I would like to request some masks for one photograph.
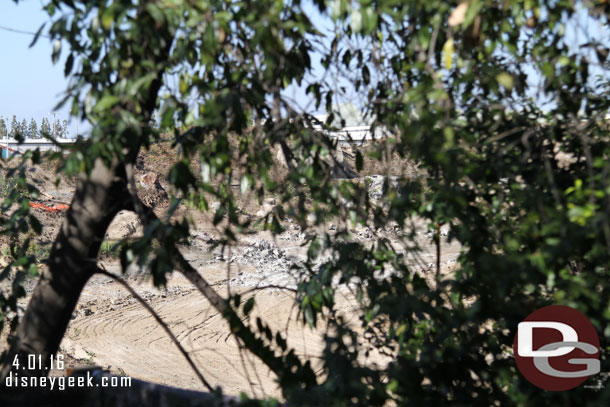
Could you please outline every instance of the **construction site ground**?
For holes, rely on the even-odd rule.
[[[286,220],[284,233],[274,236],[267,230],[240,237],[230,251],[217,247],[213,249],[211,242],[220,235],[212,221],[213,212],[204,213],[184,207],[179,211],[193,220],[190,244],[181,247],[182,253],[201,274],[224,297],[230,292],[255,297],[256,305],[251,318],[259,316],[275,331],[281,332],[300,357],[311,360],[314,368],[321,369],[320,358],[324,345],[322,336],[326,329],[324,322],[313,329],[304,323],[295,304],[295,288],[300,277],[290,267],[306,258],[306,236],[297,225]],[[96,275],[90,279],[81,296],[59,351],[67,360],[66,367],[98,365],[115,373],[157,383],[195,390],[205,390],[176,346],[146,309],[117,282],[103,275]],[[273,375],[256,357],[241,349],[222,317],[200,293],[179,273],[171,274],[165,287],[155,288],[148,273],[133,270],[123,277],[166,323],[193,359],[205,378],[215,386],[221,386],[225,394],[282,397]],[[413,269],[433,282],[436,263],[436,247],[423,222],[415,222],[417,241],[422,250],[417,254],[408,254]],[[37,181],[39,188],[59,202],[69,202],[76,184],[74,180],[64,179],[56,185],[52,166],[39,166],[31,169],[30,179]],[[349,230],[353,239],[372,244],[379,236],[387,238],[397,249],[407,252],[401,231],[391,227],[375,230],[360,226]],[[65,212],[52,212],[39,208],[31,209],[45,227],[38,241],[42,253],[48,249],[59,229]],[[159,149],[139,162],[138,177],[150,172],[158,174],[162,186],[168,187],[165,179],[173,153]],[[142,228],[135,214],[122,211],[108,230],[106,238],[110,242],[141,233]],[[360,324],[356,312],[352,312],[358,305],[347,286],[337,290],[337,307],[358,331]],[[447,240],[447,229],[441,232],[442,252],[441,265],[444,275],[453,269],[461,248],[458,244]],[[102,256],[100,264],[111,273],[120,275],[120,262],[109,254]],[[254,217],[261,208],[256,199],[242,198],[244,214]],[[19,302],[19,313],[23,312],[36,283],[35,277],[26,283],[27,297]],[[364,363],[387,363],[385,358],[372,352]],[[6,325],[0,341],[0,352],[5,349],[8,330]],[[329,223],[320,227],[331,233],[337,226]],[[0,253],[4,253],[9,242],[4,240],[0,242]],[[9,258],[0,254],[0,266],[5,266]],[[369,174],[374,176],[378,169],[372,168]],[[5,284],[0,288],[6,291],[9,287]]]

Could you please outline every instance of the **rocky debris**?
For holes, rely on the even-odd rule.
[[[0,268],[4,269],[11,261],[11,259],[9,256],[1,255],[0,253]],[[4,251],[4,248],[3,249]]]
[[[159,177],[156,173],[150,172],[149,172],[145,174],[140,178],[140,182],[141,186],[145,189],[152,188],[159,186],[161,186],[160,182]]]
[[[169,197],[166,191],[161,184],[157,174],[150,172],[143,175],[140,179],[140,184],[143,188],[137,192],[143,204],[151,208],[165,208],[169,206]]]
[[[123,309],[127,306],[139,305],[138,301],[128,293],[118,290],[110,298],[104,301],[91,300],[79,302],[72,315],[72,319],[77,319],[100,313],[101,314]],[[147,287],[142,290],[138,290],[141,298],[148,302],[152,302],[156,300],[162,300],[168,297],[183,296],[188,295],[197,289],[192,286],[174,285],[176,286],[168,286],[161,290],[151,287]]]
[[[89,316],[94,314],[98,312],[98,302],[91,300],[90,301],[79,303],[76,307],[73,313],[71,318],[74,319],[84,316]]]
[[[288,241],[293,241],[298,242],[303,241],[306,237],[307,236],[303,233],[299,232],[290,232],[290,231],[282,234],[277,237],[281,240]]]
[[[262,205],[260,210],[256,212],[256,217],[261,218],[262,218],[275,211],[277,211],[276,206],[276,200],[273,198],[265,198],[263,201],[263,205]]]
[[[302,242],[306,238],[305,234],[301,232],[301,228],[298,224],[294,223],[289,219],[287,220],[290,224],[282,234],[278,235],[278,239],[288,241]]]
[[[383,197],[384,193],[383,187],[386,180],[386,176],[380,175],[376,175],[372,176],[366,176],[365,181],[368,185],[368,189],[369,197],[375,202],[379,201]],[[388,186],[395,189],[399,189],[399,181],[397,176],[391,176]]]
[[[336,161],[333,166],[332,170],[332,174],[333,178],[340,179],[351,179],[358,178],[358,175],[351,167],[346,161],[342,162]]]
[[[370,228],[366,226],[364,226],[358,225],[358,226],[354,231],[356,235],[357,236],[361,239],[368,240],[373,239],[373,234]]]
[[[246,287],[261,286],[270,285],[295,288],[299,277],[299,272],[293,269],[296,260],[287,256],[286,252],[271,242],[262,239],[253,241],[247,247],[233,247],[231,251],[231,257],[227,260],[221,253],[215,254],[214,260],[219,261],[226,261],[237,266],[247,266],[255,269],[256,273],[246,272],[237,268],[232,276],[230,284]]]
[[[251,243],[243,251],[242,255],[233,256],[230,261],[232,262],[237,261],[241,263],[244,259],[246,264],[252,264],[260,266],[272,263],[281,270],[289,268],[293,263],[287,259],[285,252],[270,242],[264,239],[259,241]]]
[[[71,339],[66,337],[65,336],[61,343],[60,348],[62,352],[70,356],[75,359],[87,362],[93,364],[100,364],[96,358],[94,353],[88,351],[79,344]]]
[[[143,236],[143,227],[139,218],[135,213],[128,211],[120,211],[117,215],[108,228],[105,238],[109,240],[120,240],[129,237],[137,238]]]
[[[340,147],[333,151],[332,150],[332,154],[322,158],[332,169],[331,177],[338,179],[354,179],[359,177],[358,173],[354,170],[350,164],[345,158],[346,155],[351,156],[349,153],[345,152],[342,147]]]
[[[317,222],[317,217],[315,213],[311,212],[306,216],[306,219],[309,224],[315,224],[316,220]]]
[[[162,290],[152,289],[148,289],[145,291],[140,293],[140,295],[144,300],[149,301],[153,301],[159,299],[164,299],[168,297],[179,296],[183,296],[187,295],[196,290],[195,286],[188,286],[177,285],[173,286],[167,286]]]
[[[353,156],[340,147],[332,152],[333,155],[322,158],[332,169],[332,174],[333,178],[342,179],[352,179],[360,177],[354,170],[350,164],[345,158],[346,155],[353,159]],[[287,168],[287,161],[282,148],[277,148],[276,158],[277,162],[285,168]]]
[[[429,230],[424,232],[420,231],[416,232],[416,235],[420,236],[424,236],[427,238],[433,238],[435,234],[435,232],[431,230]],[[448,237],[450,232],[450,227],[449,225],[445,225],[440,228],[440,236],[443,237]]]
[[[280,146],[277,150],[276,158],[277,160],[282,166],[287,167],[287,162],[283,151],[281,147]]]
[[[405,193],[404,189],[403,189],[406,184],[406,178],[397,176],[390,176],[389,178],[383,175],[372,175],[362,178],[365,184],[364,184],[367,189],[368,195],[371,203],[375,205],[381,205],[385,210],[389,209],[389,202],[383,199],[387,194],[389,189],[395,191],[399,196]],[[348,207],[353,206],[353,202],[347,202]]]
[[[218,201],[214,201],[210,206],[211,210],[216,211],[221,207],[221,203]]]
[[[205,244],[213,243],[217,238],[216,234],[212,234],[205,232],[199,231],[195,231],[191,233],[192,241],[192,243],[196,246],[200,245],[200,243],[207,243]]]

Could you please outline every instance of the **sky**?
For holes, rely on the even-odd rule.
[[[14,114],[20,122],[24,118],[29,122],[32,117],[37,121],[39,128],[43,117],[47,117],[50,122],[54,120],[53,109],[60,99],[61,94],[67,88],[67,82],[63,74],[63,58],[54,66],[51,60],[52,45],[49,39],[41,37],[33,48],[29,48],[33,35],[12,32],[5,29],[7,28],[20,30],[35,33],[48,18],[42,8],[40,0],[22,0],[17,6],[13,1],[3,0],[0,3],[0,53],[2,60],[0,67],[0,115],[8,120],[8,127]],[[61,121],[70,119],[67,109],[55,113],[55,118]],[[74,119],[70,125],[70,131],[71,135],[76,135],[76,124]]]
[[[67,79],[64,78],[63,69],[66,52],[55,65],[51,62],[52,45],[49,39],[41,37],[33,48],[29,48],[33,35],[48,18],[47,14],[42,10],[42,0],[21,0],[17,6],[12,0],[0,0],[0,54],[2,58],[0,65],[0,115],[6,119],[8,126],[13,115],[20,121],[24,119],[29,122],[32,117],[37,121],[39,128],[43,117],[47,117],[51,122],[55,118],[61,121],[70,119],[67,106],[58,112],[53,113],[54,108],[61,98],[61,94],[67,88]],[[304,87],[300,88],[293,86],[286,90],[285,96],[291,96],[303,108],[310,113],[317,113],[305,94]],[[305,10],[317,27],[328,34],[332,29],[332,23],[319,14],[311,2],[306,2]],[[571,33],[568,27],[567,38],[577,49],[590,38],[579,38],[578,33]],[[324,71],[319,60],[319,55],[313,55],[313,76],[321,75]],[[590,32],[599,33],[598,39],[607,39],[610,33],[600,27],[589,28]],[[585,27],[593,22],[582,9],[578,21]],[[68,129],[72,136],[76,135],[77,125],[73,118]],[[540,78],[532,74],[530,86],[534,94],[537,90],[534,84]],[[81,134],[90,126],[80,123],[78,126]],[[10,31],[11,29],[28,32],[26,34]]]
[[[25,118],[29,122],[32,117],[37,121],[39,128],[43,117],[47,117],[51,121],[58,120],[70,120],[69,135],[74,136],[77,130],[76,119],[69,117],[69,102],[61,111],[53,113],[53,109],[61,99],[62,92],[67,88],[68,82],[63,73],[64,62],[67,55],[64,51],[55,66],[51,61],[52,43],[48,38],[40,37],[34,47],[28,48],[34,36],[42,24],[50,20],[42,8],[42,0],[21,0],[17,6],[12,0],[0,0],[0,53],[3,57],[0,66],[0,116],[4,117],[8,127],[14,114],[20,122]],[[301,102],[301,107],[311,107],[303,88],[299,89],[291,85],[286,94]],[[320,15],[311,4],[307,4],[306,11],[314,21],[320,19]],[[313,57],[314,72],[320,74],[322,70],[318,56]],[[88,124],[81,123],[78,125],[81,134],[89,128]],[[329,20],[320,24],[322,29],[330,29]],[[10,30],[24,31],[31,34],[18,33]]]

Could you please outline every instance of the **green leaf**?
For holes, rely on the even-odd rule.
[[[358,9],[352,9],[352,11],[350,17],[350,24],[353,31],[357,33],[361,31],[362,27],[362,21],[363,17],[360,10]]]
[[[377,26],[377,18],[378,20],[377,14],[372,7],[365,7],[362,14],[363,18],[362,25],[362,30],[365,35],[371,34],[375,30]]]
[[[94,108],[94,112],[99,113],[101,113],[105,111],[119,103],[120,99],[118,96],[111,95],[107,95],[102,98],[102,99],[98,101]]]
[[[70,53],[66,61],[65,67],[64,70],[64,74],[66,77],[69,76],[72,70],[74,61],[74,55],[71,53]]]
[[[449,38],[445,43],[443,46],[443,55],[444,67],[448,70],[452,68],[453,62],[454,46],[454,42],[453,38]]]
[[[242,194],[247,192],[249,190],[250,182],[250,178],[248,175],[244,175],[241,180],[240,186],[240,190]]]
[[[35,263],[31,263],[28,267],[28,274],[30,277],[34,277],[38,275],[39,274],[38,269],[38,268]]]
[[[31,215],[30,218],[30,225],[37,235],[40,235],[42,232],[42,226],[38,219],[34,216]]]
[[[363,166],[363,157],[359,150],[358,152],[357,150],[355,157],[356,170],[359,172],[362,170]]]
[[[247,315],[251,312],[255,304],[255,302],[254,298],[251,298],[247,300],[248,301],[244,304],[243,311],[245,315]]]
[[[480,0],[470,0],[469,3],[464,19],[463,26],[467,27],[470,26],[473,22],[475,18],[479,13],[481,10],[483,6],[483,2]]]
[[[102,27],[106,30],[110,30],[111,27],[114,21],[115,16],[114,15],[114,9],[111,5],[110,7],[106,8],[102,13],[101,19]]]
[[[37,31],[32,41],[29,46],[31,48],[36,44],[43,30],[46,25],[46,23],[43,23]]]
[[[54,41],[53,45],[52,58],[52,62],[55,63],[56,63],[59,58],[60,54],[61,54],[62,44],[61,39],[60,41],[59,39]]]
[[[496,77],[497,82],[504,87],[504,88],[511,91],[514,85],[514,79],[512,75],[508,73],[504,72],[499,74]]]
[[[179,89],[182,95],[186,95],[189,90],[189,84],[187,76],[181,75],[179,82]]]
[[[164,24],[165,20],[165,16],[161,8],[154,3],[147,3],[146,8],[157,24],[157,26],[160,26]]]
[[[362,75],[363,81],[367,86],[370,82],[370,73],[369,69],[365,64],[362,68]]]
[[[316,319],[313,311],[311,306],[309,306],[305,308],[304,313],[306,324],[307,322],[312,329],[316,326]]]

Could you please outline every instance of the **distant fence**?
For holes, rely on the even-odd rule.
[[[57,145],[45,139],[27,139],[21,142],[15,139],[0,139],[1,158],[6,158],[30,150],[35,150],[37,147],[41,152],[48,151],[60,151]],[[379,127],[373,132],[370,126],[349,126],[336,131],[329,132],[330,137],[334,138],[339,140],[340,144],[363,144],[364,142],[383,138],[383,132]],[[64,145],[76,143],[76,139],[65,139],[56,139],[57,143]],[[320,131],[320,126],[313,126]]]
[[[329,136],[338,140],[340,144],[353,144],[360,145],[367,141],[382,139],[383,135],[382,130],[378,128],[374,131],[372,131],[370,126],[349,126],[336,131],[328,132]],[[315,126],[313,127],[320,130],[321,126]]]
[[[2,158],[7,158],[13,155],[21,153],[38,148],[41,152],[46,151],[60,151],[57,145],[45,139],[27,139],[21,142],[15,139],[0,139],[0,149]],[[61,145],[73,144],[77,139],[55,139]]]

